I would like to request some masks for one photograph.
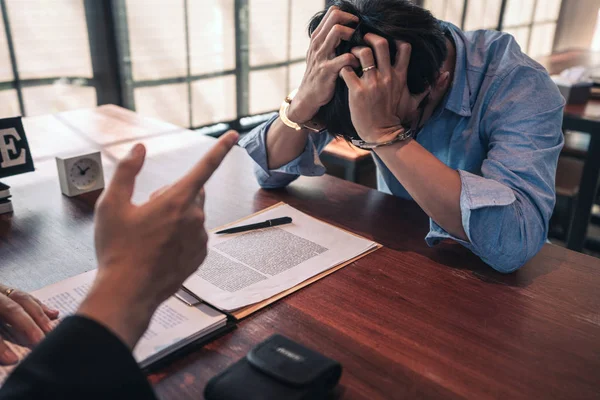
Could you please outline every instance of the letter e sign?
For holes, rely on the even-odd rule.
[[[15,175],[35,170],[32,157],[22,123],[21,117],[0,119],[0,178]]]

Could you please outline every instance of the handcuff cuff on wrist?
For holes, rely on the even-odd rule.
[[[393,139],[388,141],[382,142],[367,142],[363,140],[359,140],[355,139],[351,140],[352,145],[364,150],[373,150],[382,147],[387,146],[410,139],[414,136],[414,129],[407,129],[402,128],[401,132]]]

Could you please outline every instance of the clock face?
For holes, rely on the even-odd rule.
[[[82,158],[73,163],[68,173],[68,181],[80,190],[85,190],[94,187],[96,184],[100,174],[100,167],[97,161],[89,158]]]

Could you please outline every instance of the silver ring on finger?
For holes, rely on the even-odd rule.
[[[361,70],[364,72],[368,72],[367,71],[377,68],[376,67],[375,65],[370,65],[372,66],[365,67]]]

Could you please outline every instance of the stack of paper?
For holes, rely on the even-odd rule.
[[[313,218],[285,204],[280,204],[227,227],[256,223],[282,217],[291,217],[294,222],[290,224],[235,234],[221,235],[210,234],[208,257],[199,269],[184,283],[184,287],[199,298],[222,310],[230,312],[276,297],[274,301],[283,296],[277,296],[304,284],[344,266],[354,259],[380,247],[377,243],[355,235]],[[244,316],[233,313],[238,318]]]

